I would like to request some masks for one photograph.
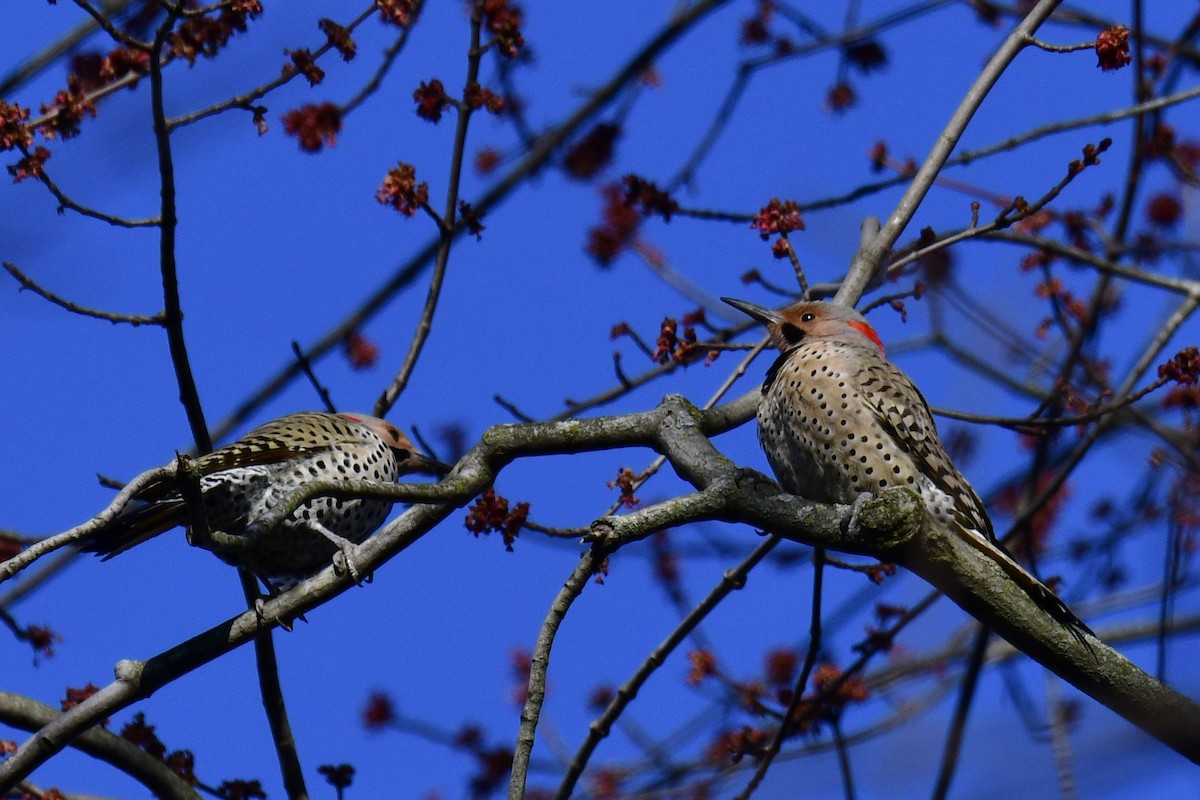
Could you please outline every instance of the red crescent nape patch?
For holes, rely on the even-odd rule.
[[[363,421],[361,418],[349,413],[339,413],[338,415],[353,422],[358,423],[362,423]],[[878,341],[877,337],[874,341]]]
[[[854,321],[848,321],[849,325],[860,332],[875,344],[882,354],[886,354],[884,346],[880,338],[874,329],[868,324],[864,322]]]

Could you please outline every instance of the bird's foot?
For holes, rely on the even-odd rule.
[[[349,540],[338,535],[319,523],[313,522],[312,527],[319,532],[337,546],[338,550],[333,556],[333,564],[336,571],[340,574],[349,573],[355,583],[361,585],[365,580],[354,564],[353,555],[356,545]]]
[[[286,619],[276,616],[272,617],[268,617],[265,611],[265,604],[269,597],[263,597],[261,596],[255,599],[254,608],[258,622],[263,623],[273,622],[279,625],[280,628],[290,633],[293,628],[293,619]],[[301,615],[298,619],[304,619]]]
[[[352,558],[352,546],[347,541],[348,547],[339,546],[338,551],[334,554],[333,563],[336,572],[342,574],[349,573],[356,584],[361,584],[364,580],[353,563]]]

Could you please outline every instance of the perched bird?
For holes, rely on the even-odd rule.
[[[1037,604],[1076,633],[1090,630],[1050,589],[1022,568],[997,541],[991,521],[978,495],[954,466],[939,439],[927,401],[905,373],[886,359],[880,337],[861,314],[846,306],[824,302],[799,302],[777,312],[743,301],[723,297],[724,301],[764,324],[780,355],[767,372],[757,413],[760,442],[781,486],[789,492],[818,502],[852,504],[862,495],[895,486],[908,486],[921,496],[930,514],[995,561]]]
[[[279,502],[306,482],[318,480],[368,480],[388,483],[410,473],[444,474],[450,468],[421,453],[397,427],[382,419],[352,413],[299,412],[265,423],[239,440],[193,460],[192,464],[199,474],[207,529],[227,536],[196,542],[228,563],[250,570],[274,590],[282,591],[327,566],[335,554],[363,541],[384,522],[393,504],[388,500],[315,498],[302,505],[271,531],[256,525]],[[188,506],[175,480],[165,479],[146,488],[109,525],[99,531],[84,549],[108,559],[177,525],[188,525],[189,542],[193,532]]]

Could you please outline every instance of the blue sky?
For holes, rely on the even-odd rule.
[[[348,119],[336,146],[314,157],[283,134],[280,114],[305,102],[343,101],[368,79],[394,29],[364,24],[355,62],[325,61],[326,81],[314,90],[298,80],[266,98],[270,131],[260,138],[246,113],[231,112],[179,131],[173,140],[178,182],[180,280],[191,359],[211,427],[290,358],[290,343],[317,340],[436,234],[428,218],[403,219],[374,200],[385,171],[411,161],[441,207],[452,144],[453,115],[434,126],[413,114],[412,89],[434,76],[455,87],[464,76],[467,27],[461,3],[432,3],[377,97]],[[549,603],[576,562],[578,548],[523,535],[509,554],[497,538],[472,539],[456,514],[360,588],[344,594],[276,641],[294,728],[313,797],[333,797],[314,767],[346,760],[359,770],[350,798],[459,796],[470,759],[405,734],[364,732],[358,717],[370,690],[387,691],[404,714],[454,727],[467,720],[483,725],[492,744],[511,746],[517,722],[508,654],[532,645]],[[540,419],[613,386],[612,351],[620,348],[630,374],[650,366],[627,342],[611,342],[609,328],[623,320],[653,341],[659,321],[694,307],[629,254],[602,271],[582,251],[602,204],[597,187],[546,169],[485,218],[482,242],[466,237],[454,246],[443,299],[426,351],[390,419],[430,434],[443,424],[462,425],[472,442],[488,425],[511,421],[496,393]],[[30,535],[55,533],[89,518],[112,497],[94,475],[129,478],[190,444],[162,332],[79,318],[52,306],[0,279],[0,372],[7,412],[0,416],[0,475],[7,489],[0,526]],[[922,157],[1005,30],[983,26],[965,4],[952,5],[884,34],[888,68],[855,82],[859,105],[841,116],[824,108],[838,66],[834,51],[760,72],[680,203],[690,207],[752,213],[774,196],[815,201],[873,179],[866,153],[881,138],[898,157]],[[12,611],[22,623],[49,623],[64,640],[35,667],[22,643],[4,645],[0,688],[56,705],[66,686],[107,683],[119,658],[146,658],[238,612],[243,600],[232,570],[171,534],[107,563],[85,557]],[[45,189],[27,181],[0,191],[0,257],[78,303],[136,314],[161,308],[156,235],[60,214]],[[678,621],[641,551],[619,553],[603,586],[591,585],[572,611],[555,648],[539,758],[573,751],[592,716],[583,701],[595,685],[623,681]],[[738,23],[754,9],[742,1],[717,12],[655,63],[663,85],[640,94],[604,180],[632,172],[665,182],[699,139],[748,51],[737,44]],[[535,127],[556,125],[667,21],[676,3],[526,4],[525,35],[536,58],[516,79]],[[139,705],[168,746],[193,749],[204,780],[259,777],[272,798],[283,796],[253,676],[253,653],[246,647],[180,680]],[[159,193],[145,86],[113,95],[77,140],[54,144],[50,172],[79,201],[136,218],[155,214]],[[1121,107],[1129,96],[1130,72],[1100,73],[1090,53],[1059,55],[1026,51],[989,97],[962,141],[973,149],[1050,122]],[[217,60],[168,70],[168,113],[198,108],[277,76],[285,48],[318,45],[317,18],[347,14],[346,4],[310,1],[268,11]],[[1052,794],[1055,768],[1048,746],[1026,733],[998,671],[988,671],[979,689],[955,797]],[[1080,797],[1182,796],[1195,780],[1192,766],[1083,697],[1081,720],[1073,741]],[[803,642],[808,620],[809,570],[765,566],[705,624],[723,666],[743,677],[758,671],[764,649]],[[1058,135],[950,175],[999,193],[1038,197],[1087,143],[1111,135],[1113,150],[1062,194],[1061,207],[1092,207],[1103,192],[1119,190],[1131,136],[1128,123]],[[679,219],[646,222],[642,236],[707,293],[771,300],[738,277],[753,267],[786,286],[791,273],[745,225]],[[532,518],[547,525],[587,525],[615,499],[605,484],[622,465],[642,469],[653,454],[628,451],[518,462],[504,472],[497,491],[532,504]],[[871,318],[933,405],[1006,416],[1029,414],[1033,404],[959,368],[937,353],[902,347],[928,331],[931,303],[909,303],[909,323],[883,310]],[[927,712],[854,754],[860,797],[926,797],[934,777],[953,691]],[[418,281],[362,329],[382,350],[378,367],[356,372],[336,353],[317,367],[341,409],[367,411],[402,359],[426,293]],[[957,251],[959,276],[972,295],[1026,332],[1045,314],[1011,247],[978,243]],[[888,214],[900,189],[806,216],[808,229],[793,240],[813,281],[836,279],[855,249],[861,218]],[[1054,547],[1086,532],[1089,501],[1119,488],[1150,453],[1146,437],[1129,436],[1091,455]],[[657,737],[708,707],[715,688],[688,689],[682,652],[654,677],[628,714]],[[0,12],[11,43],[0,51],[0,75],[83,18],[78,8],[62,3]],[[1125,310],[1102,346],[1120,376],[1168,307],[1158,295],[1129,289]],[[38,784],[105,795],[140,796],[130,780],[70,751],[35,774]],[[668,391],[705,401],[737,361],[728,353],[709,369],[696,365],[621,399],[605,412],[646,410]],[[837,796],[837,766],[830,754],[778,764],[760,796]],[[1012,433],[975,428],[981,443],[966,472],[984,496],[1026,460]],[[967,224],[970,198],[939,188],[924,203],[902,243],[927,224],[941,230]],[[1162,531],[1136,540],[1123,552],[1133,587],[1154,583],[1162,564]],[[903,640],[910,652],[926,652],[966,620],[945,600]],[[296,381],[256,413],[253,423],[320,404],[308,385]],[[698,599],[736,559],[706,556],[684,565],[685,588]],[[475,115],[467,151],[519,144],[505,121]],[[710,525],[674,533],[676,545],[720,538],[746,550],[758,541],[749,529]],[[750,425],[719,438],[718,447],[741,463],[767,470]],[[1172,649],[1169,676],[1185,694],[1200,691],[1188,667],[1195,643],[1183,637]],[[1189,16],[1177,3],[1147,2],[1147,25],[1169,37]],[[919,700],[925,692],[907,688],[846,718],[848,731],[886,716],[890,704]],[[844,664],[863,629],[861,616],[828,631],[827,652]],[[35,108],[63,84],[57,67],[8,98]],[[927,590],[913,575],[887,582],[878,600],[910,603]],[[997,346],[951,313],[959,343],[999,362]],[[1022,662],[1010,668],[1041,708],[1050,677]],[[861,575],[832,574],[827,608],[864,590]],[[1198,130],[1195,104],[1174,109],[1168,118],[1185,139]],[[600,747],[598,762],[614,763],[636,752],[624,735]],[[639,493],[645,503],[681,490],[675,476],[663,475]],[[1062,44],[1090,40],[1095,30],[1050,26],[1043,37]],[[492,178],[466,171],[463,198],[479,197]],[[1095,13],[1126,21],[1126,3],[1089,3]],[[811,10],[829,30],[843,24],[841,7]],[[1162,166],[1148,168],[1147,193],[1171,185]],[[860,16],[877,19],[903,4],[865,2]],[[759,360],[736,391],[750,390],[770,362]],[[1143,668],[1154,664],[1152,647],[1126,650]],[[1118,619],[1147,620],[1155,608],[1140,605]],[[1168,353],[1199,338],[1192,322]],[[1093,276],[1068,273],[1064,278],[1085,290]],[[1183,594],[1176,611],[1195,611],[1195,597]],[[1187,267],[1166,259],[1158,267],[1172,275]]]

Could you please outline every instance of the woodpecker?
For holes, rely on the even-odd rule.
[[[226,562],[249,570],[274,591],[284,590],[324,568],[339,550],[348,557],[348,548],[362,542],[384,522],[393,504],[387,500],[320,497],[309,500],[269,531],[256,524],[293,491],[310,481],[363,480],[389,483],[411,473],[444,474],[450,468],[420,452],[394,424],[371,416],[351,413],[298,412],[261,425],[241,439],[194,460],[191,465],[198,473],[208,531],[236,537],[237,546],[213,541],[197,542]],[[147,487],[83,548],[109,559],[150,538],[181,525],[188,527],[189,542],[193,539],[189,507],[174,480],[166,479]]]
[[[777,312],[742,300],[723,298],[725,302],[764,324],[780,354],[767,373],[757,411],[759,439],[777,479],[787,492],[823,503],[853,504],[861,495],[905,485],[920,495],[930,515],[995,561],[1042,608],[1073,631],[1093,633],[1050,589],[1019,565],[996,539],[993,526],[980,498],[952,462],[939,439],[933,417],[922,394],[903,371],[887,360],[880,337],[861,314],[846,306],[825,302],[799,302]]]

